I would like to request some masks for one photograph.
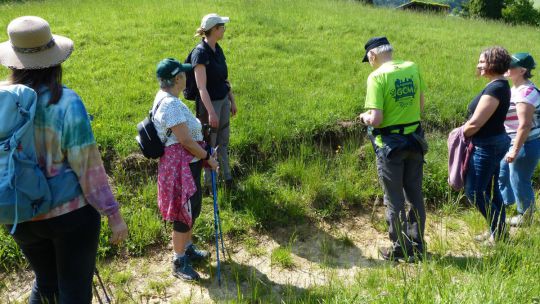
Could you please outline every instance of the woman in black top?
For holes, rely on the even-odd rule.
[[[216,14],[209,14],[203,17],[200,28],[197,31],[197,35],[203,38],[201,42],[193,51],[191,57],[191,62],[194,67],[195,78],[199,94],[197,101],[197,115],[202,123],[207,123],[211,126],[210,136],[207,140],[213,148],[219,145],[218,155],[221,171],[225,180],[226,185],[230,186],[232,183],[232,177],[229,165],[228,153],[228,149],[230,129],[229,125],[230,117],[235,115],[237,111],[235,100],[228,79],[228,71],[225,56],[220,46],[217,42],[223,38],[225,30],[225,23],[229,23],[229,18],[220,16]],[[210,184],[210,175],[207,169],[205,169],[205,184],[208,188]]]
[[[512,58],[503,47],[492,47],[483,51],[480,55],[477,67],[477,75],[487,78],[489,82],[480,94],[476,96],[468,106],[469,119],[464,126],[464,133],[466,137],[471,137],[474,149],[469,161],[465,184],[465,192],[469,201],[475,205],[490,224],[490,230],[483,234],[476,237],[477,241],[485,241],[490,244],[505,234],[505,210],[501,194],[497,184],[501,160],[510,146],[510,139],[507,135],[504,127],[504,123],[509,106],[511,93],[508,81],[503,77],[508,68]]]

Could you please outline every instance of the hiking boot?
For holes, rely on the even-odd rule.
[[[224,181],[225,185],[225,188],[230,191],[231,190],[235,187],[234,180],[232,179],[228,179]]]
[[[474,238],[475,241],[479,242],[483,242],[487,240],[491,237],[491,235],[490,231],[485,231],[484,233],[477,235]]]
[[[213,195],[212,186],[211,184],[203,184],[202,187],[202,195],[205,196],[211,196]]]
[[[209,258],[210,254],[208,251],[202,250],[197,248],[194,244],[191,244],[186,248],[185,255],[188,256],[190,261],[201,261]]]
[[[402,250],[400,249],[396,249],[392,247],[387,247],[385,248],[380,248],[379,251],[380,254],[383,259],[389,261],[396,261],[403,260],[407,262],[412,262],[414,259],[414,257],[407,254]]]
[[[174,276],[183,280],[188,281],[197,281],[200,279],[200,275],[194,270],[191,264],[187,255],[183,257],[178,259],[173,260],[173,276]]]

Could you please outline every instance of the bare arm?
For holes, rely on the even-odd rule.
[[[228,98],[230,102],[230,106],[231,116],[235,116],[237,112],[237,108],[235,102],[235,98],[232,90],[232,86],[230,84],[228,80],[226,81],[229,87],[229,89]]]
[[[493,114],[497,108],[499,104],[499,100],[497,98],[487,95],[482,95],[474,112],[471,118],[464,125],[464,134],[466,137],[470,137],[477,133],[480,129],[489,119]]]
[[[521,148],[525,142],[528,136],[532,126],[532,121],[535,108],[529,103],[520,102],[516,104],[516,108],[519,124],[517,131],[516,138],[511,150],[507,153],[505,158],[508,163],[510,163],[514,161]]]
[[[214,109],[206,86],[207,82],[206,67],[202,64],[197,64],[194,69],[195,78],[198,90],[202,101],[208,113],[209,117],[209,123],[213,128],[217,128],[219,125],[219,120],[216,114]]]
[[[189,130],[186,123],[181,123],[172,127],[171,128],[172,132],[178,140],[180,144],[194,156],[200,159],[205,159],[207,155],[207,151],[202,148],[196,141],[194,141],[190,135]],[[208,160],[209,165],[215,170],[218,164],[214,156]]]
[[[360,120],[365,124],[370,126],[377,127],[382,123],[383,119],[383,111],[379,109],[370,109],[365,112],[360,114]]]

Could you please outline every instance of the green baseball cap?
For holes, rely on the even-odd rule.
[[[530,70],[535,68],[536,64],[533,58],[529,53],[523,52],[522,53],[518,53],[512,54],[512,60],[510,66],[512,68],[518,67],[522,67]]]
[[[166,58],[159,62],[157,66],[156,74],[158,78],[169,79],[173,78],[180,73],[192,70],[192,64],[183,64],[173,58]]]

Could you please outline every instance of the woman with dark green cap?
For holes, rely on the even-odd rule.
[[[531,76],[531,70],[535,68],[535,61],[529,53],[517,53],[512,55],[512,62],[506,75],[512,82],[510,106],[504,123],[506,131],[511,138],[511,147],[501,162],[501,169],[499,179],[499,185],[505,205],[517,204],[518,215],[509,219],[508,223],[512,226],[517,226],[531,221],[535,203],[535,195],[532,185],[532,176],[540,158],[540,93],[535,84],[530,81]]]
[[[179,95],[186,86],[185,72],[192,70],[191,64],[182,64],[173,58],[167,58],[158,63],[156,74],[160,87],[153,104],[153,120],[157,133],[165,147],[164,155],[160,157],[158,169],[158,206],[163,219],[173,223],[172,243],[174,252],[173,259],[173,275],[187,281],[195,281],[201,277],[191,266],[191,261],[206,259],[210,254],[206,251],[197,249],[192,242],[192,229],[195,221],[201,212],[202,198],[200,178],[204,160],[215,171],[218,165],[217,160],[204,149],[205,145],[203,141],[202,128],[201,124],[184,103],[179,99]]]

